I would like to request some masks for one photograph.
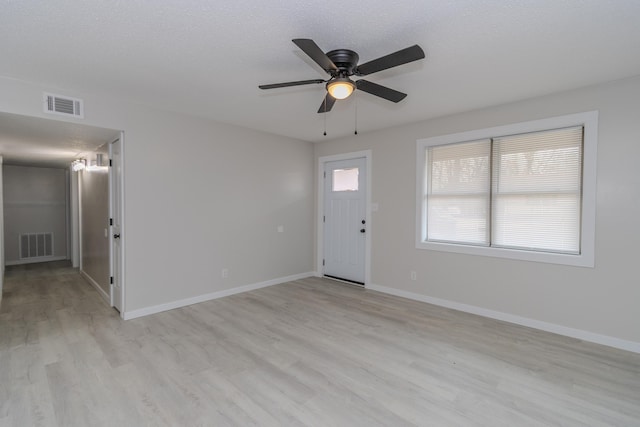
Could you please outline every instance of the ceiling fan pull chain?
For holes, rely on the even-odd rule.
[[[354,97],[355,105],[355,127],[354,134],[358,136],[358,97],[356,93]]]
[[[323,135],[325,136],[327,135],[326,128],[327,114],[326,107],[327,99],[325,96],[324,101],[324,113],[323,117],[324,121],[324,130]]]

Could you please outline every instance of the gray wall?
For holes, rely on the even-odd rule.
[[[56,93],[84,99],[86,110],[83,124],[124,130],[124,212],[125,228],[122,241],[125,254],[124,279],[125,284],[124,313],[136,310],[312,271],[313,208],[314,204],[313,175],[313,148],[311,143],[222,124],[207,120],[130,104],[122,100],[56,88]],[[52,91],[51,87],[0,77],[0,111],[36,117],[55,118],[42,112],[41,100],[43,91]],[[229,278],[221,278],[222,268],[229,269]],[[278,224],[284,226],[284,233],[277,233]]]
[[[19,234],[27,233],[54,232],[54,252],[52,258],[59,258],[63,259],[67,257],[67,194],[66,169],[61,169],[4,165],[3,172],[4,204],[4,230],[5,260],[7,264],[21,262],[19,251]]]
[[[431,120],[415,124],[317,144],[314,151],[316,157],[368,149],[372,149],[372,202],[379,204],[379,210],[372,213],[372,283],[376,285],[552,324],[640,344],[640,289],[636,267],[638,260],[637,243],[640,239],[640,175],[636,164],[640,153],[640,77],[612,83]],[[595,268],[582,268],[415,249],[416,181],[416,139],[587,111],[599,110]],[[410,280],[410,271],[417,271],[417,281]]]
[[[80,208],[81,266],[84,273],[88,276],[108,295],[110,291],[109,279],[110,275],[110,258],[108,233],[109,227],[109,171],[105,168],[98,170],[84,170],[79,172]]]

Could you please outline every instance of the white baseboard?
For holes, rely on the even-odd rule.
[[[632,352],[640,353],[640,343],[621,339],[578,329],[563,326],[488,309],[424,295],[388,287],[371,284],[366,286],[367,289],[405,298],[448,308],[520,325],[586,341]]]
[[[92,285],[105,300],[106,302],[110,304],[110,295],[102,289],[98,283],[88,274],[82,270],[80,270],[80,275]]]
[[[124,320],[128,320],[153,314],[199,303],[241,293],[279,284],[314,276],[313,272],[303,273],[274,279],[254,284],[246,285],[193,297],[167,303],[135,310],[131,311],[125,311],[122,316]]]
[[[16,260],[12,260],[6,261],[5,266],[17,265],[21,265],[35,263],[66,260],[69,259],[65,256],[55,256],[50,257],[35,257],[26,259]]]

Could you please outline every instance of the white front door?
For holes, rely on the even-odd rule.
[[[367,225],[366,220],[366,158],[360,158],[354,159],[326,162],[324,169],[324,263],[323,274],[328,277],[344,280],[360,284],[365,284],[365,249]]]
[[[122,240],[121,234],[122,212],[121,206],[122,186],[122,147],[121,138],[110,144],[110,158],[111,164],[110,171],[110,213],[112,225],[111,226],[111,275],[112,279],[111,290],[111,305],[122,313],[123,307],[122,272],[121,259],[122,253],[122,248],[121,244]]]

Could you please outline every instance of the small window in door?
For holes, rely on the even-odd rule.
[[[337,169],[333,170],[333,183],[332,190],[333,192],[352,191],[358,191],[358,184],[359,168],[351,168],[349,169]]]

